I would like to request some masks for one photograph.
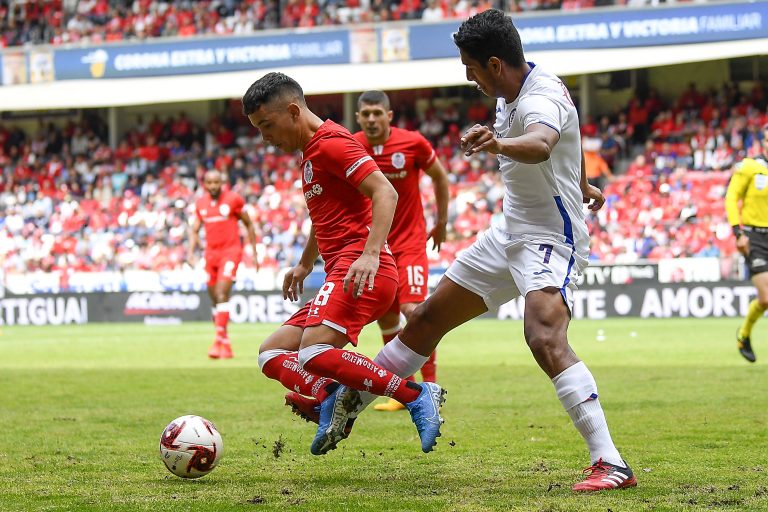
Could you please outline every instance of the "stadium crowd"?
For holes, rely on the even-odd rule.
[[[277,153],[263,145],[258,134],[245,121],[233,100],[232,108],[200,127],[183,112],[171,118],[138,119],[114,150],[106,144],[106,127],[96,115],[63,124],[41,123],[34,134],[0,123],[0,264],[5,273],[60,270],[176,269],[184,264],[187,230],[196,194],[202,193],[201,178],[206,169],[217,168],[226,174],[233,190],[243,195],[259,232],[261,265],[274,268],[295,264],[302,250],[309,224],[300,187],[297,156]],[[608,207],[589,217],[593,259],[605,262],[627,262],[676,256],[732,256],[735,248],[724,213],[723,198],[733,163],[759,152],[761,127],[768,122],[764,85],[743,93],[728,83],[720,89],[699,93],[692,85],[678,98],[666,101],[653,91],[631,100],[625,109],[594,121],[585,115],[583,129],[588,176],[604,186]],[[500,220],[503,189],[495,158],[484,154],[466,159],[458,147],[459,136],[468,125],[491,119],[487,102],[434,102],[425,109],[403,106],[394,124],[423,133],[433,144],[451,175],[449,237],[440,253],[430,253],[431,265],[447,265],[490,220]],[[434,198],[425,178],[423,196],[428,214],[434,211]]]
[[[287,27],[308,27],[396,20],[415,20],[436,21],[444,19],[463,19],[493,7],[513,13],[548,10],[577,10],[603,6],[624,5],[633,6],[657,5],[661,0],[198,0],[29,0],[0,3],[0,47],[50,43],[57,45],[75,43],[99,44],[105,42],[144,39],[156,37],[190,37],[203,34],[226,34],[245,35],[260,30]]]

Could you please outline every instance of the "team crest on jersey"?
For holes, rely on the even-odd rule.
[[[757,190],[764,190],[768,184],[768,175],[758,174],[756,174],[754,180],[755,186]]]
[[[311,182],[313,177],[313,173],[311,161],[307,160],[304,166],[304,179],[305,183],[307,183]]]
[[[219,207],[219,212],[222,216],[227,217],[229,216],[231,210],[229,205],[227,204],[221,204]]]
[[[401,169],[405,167],[406,160],[404,154],[400,152],[397,152],[393,154],[391,159],[393,167],[397,169]]]

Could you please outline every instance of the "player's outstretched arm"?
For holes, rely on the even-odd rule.
[[[374,279],[379,266],[379,255],[390,229],[397,203],[398,195],[395,189],[381,171],[375,171],[366,177],[358,186],[358,190],[372,200],[372,217],[371,228],[362,255],[350,267],[348,272],[343,281],[343,287],[345,292],[349,290],[351,284],[354,297],[359,297],[366,286],[371,291],[374,286]]]
[[[315,228],[312,226],[303,252],[298,264],[289,270],[284,277],[282,289],[284,299],[293,301],[297,301],[304,290],[303,282],[313,269],[315,260],[319,257],[319,250],[315,233]]]
[[[428,237],[433,240],[433,248],[439,251],[442,243],[446,240],[446,228],[448,219],[449,185],[447,173],[440,160],[436,158],[434,163],[428,168],[424,172],[432,179],[435,193],[437,213],[435,224]]]
[[[197,246],[199,242],[199,232],[201,225],[201,221],[199,217],[195,216],[193,223],[190,227],[189,234],[189,244],[186,261],[190,266],[194,267],[195,260],[194,262],[195,251]]]
[[[254,225],[252,221],[249,216],[245,210],[240,211],[239,218],[245,226],[250,246],[251,244],[253,255],[253,259],[256,271],[260,271],[260,266],[258,261],[257,240]]]

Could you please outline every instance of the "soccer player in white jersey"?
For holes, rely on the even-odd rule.
[[[400,376],[412,375],[423,364],[445,334],[456,327],[519,296],[525,296],[524,329],[526,342],[540,367],[552,381],[557,396],[590,449],[591,462],[585,480],[572,486],[574,491],[593,491],[636,486],[636,478],[613,444],[593,376],[568,345],[567,330],[572,311],[575,280],[587,263],[589,242],[582,202],[595,212],[605,203],[601,191],[587,183],[581,150],[578,115],[566,87],[558,77],[524,59],[520,37],[510,18],[497,10],[489,10],[467,19],[453,36],[469,79],[487,96],[498,98],[494,130],[475,124],[460,140],[466,156],[485,151],[497,155],[505,185],[504,206],[505,226],[488,228],[449,268],[433,294],[415,309],[401,335],[386,345],[373,361]],[[372,400],[370,394],[346,388],[338,393],[338,403],[357,405],[339,407],[333,422],[341,429]]]

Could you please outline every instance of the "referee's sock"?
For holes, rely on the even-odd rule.
[[[750,302],[747,314],[739,331],[739,337],[743,339],[751,336],[752,329],[757,320],[761,318],[767,309],[761,305],[757,298]]]

